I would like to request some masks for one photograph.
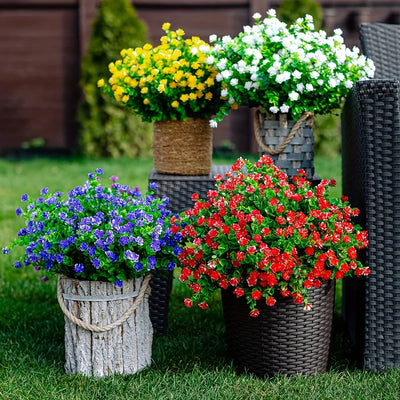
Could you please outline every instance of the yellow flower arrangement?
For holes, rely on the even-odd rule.
[[[209,118],[216,114],[226,99],[220,96],[222,86],[215,80],[217,72],[213,64],[213,58],[210,54],[212,47],[198,37],[184,38],[185,33],[182,29],[170,30],[170,23],[163,23],[162,28],[166,34],[160,38],[160,44],[156,48],[147,43],[142,48],[124,49],[120,52],[122,58],[109,64],[110,77],[107,82],[103,79],[98,80],[98,86],[103,88],[119,102],[141,116],[144,121],[151,122],[165,120],[185,120],[190,117],[195,118]]]

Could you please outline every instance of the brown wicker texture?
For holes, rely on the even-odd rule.
[[[155,122],[153,129],[153,153],[154,167],[157,172],[163,174],[186,175],[207,175],[211,172],[212,156],[212,130],[207,119],[195,119],[190,118],[185,121],[176,121],[172,120]]]
[[[169,202],[168,209],[175,213],[179,213],[193,207],[194,203],[192,199],[192,194],[197,192],[202,199],[206,198],[208,191],[215,188],[215,184],[214,175],[219,174],[224,175],[231,167],[227,165],[213,165],[211,171],[208,175],[196,176],[191,176],[160,174],[153,169],[149,176],[149,182],[157,183],[158,188],[155,193],[156,196],[161,197],[165,196],[169,198]],[[166,334],[168,322],[168,315],[170,294],[172,286],[172,273],[153,275],[150,283],[152,290],[149,300],[150,312],[150,317],[152,322],[155,335],[162,335]]]
[[[314,117],[310,116],[301,123],[288,145],[278,154],[272,154],[264,148],[263,144],[273,151],[280,148],[290,134],[297,121],[287,120],[286,114],[268,114],[266,118],[264,113],[257,113],[255,123],[255,133],[257,140],[262,142],[258,149],[260,155],[268,154],[273,159],[275,164],[278,166],[290,177],[297,175],[298,169],[305,169],[307,179],[312,179],[314,175],[314,153],[313,149],[314,139],[313,129],[314,123]]]
[[[301,306],[294,304],[293,299],[280,297],[272,308],[263,303],[258,305],[261,314],[256,318],[249,316],[249,308],[244,297],[237,299],[231,290],[222,290],[222,302],[223,306],[229,355],[233,358],[234,363],[240,372],[247,371],[261,377],[271,377],[278,374],[282,374],[290,376],[300,374],[309,375],[326,372],[329,352],[334,301],[334,281],[329,281],[319,288],[311,290],[309,299],[313,306],[310,311],[304,311]]]

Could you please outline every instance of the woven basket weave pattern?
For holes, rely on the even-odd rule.
[[[311,179],[314,175],[314,153],[313,149],[314,139],[313,128],[308,122],[304,121],[287,147],[279,155],[271,155],[259,148],[259,155],[268,154],[274,161],[274,163],[287,173],[289,177],[297,175],[297,169],[305,169],[307,179]],[[279,120],[272,120],[270,116],[264,119],[263,127],[259,131],[260,136],[264,144],[273,149],[277,149],[284,141],[288,136],[296,121],[290,120],[287,123],[287,127],[283,127]]]
[[[399,82],[395,80],[371,80],[357,83],[348,98],[342,116],[343,160],[343,193],[349,197],[350,202],[360,209],[359,223],[369,232],[369,246],[363,254],[365,264],[371,268],[371,274],[364,280],[350,280],[345,283],[343,293],[343,304],[344,316],[353,339],[360,348],[365,369],[370,370],[383,370],[394,367],[400,367],[400,228],[400,117],[399,113],[400,95]]]
[[[212,156],[212,131],[208,120],[204,119],[199,119],[195,120],[190,118],[185,121],[159,121],[154,123],[153,132],[153,144],[152,142],[154,167],[157,172],[163,174],[188,175],[207,175],[211,172]]]
[[[257,305],[260,311],[259,317],[255,318],[249,316],[249,308],[244,297],[238,299],[230,290],[221,290],[229,353],[239,370],[247,370],[258,376],[273,376],[279,373],[289,375],[303,374],[308,375],[326,371],[328,360],[334,300],[334,284],[331,280],[320,288],[311,290],[309,299],[313,306],[310,311],[304,311],[302,307],[294,303],[292,298],[279,297],[276,304],[272,307],[267,306],[264,302]]]
[[[211,171],[208,175],[198,176],[171,175],[158,173],[154,170],[150,171],[149,182],[157,183],[157,189],[155,195],[159,197],[167,196],[169,199],[168,209],[175,213],[179,213],[193,207],[194,203],[192,199],[192,194],[197,192],[202,199],[206,198],[209,191],[215,188],[215,184],[214,175],[219,174],[224,175],[231,167],[227,165],[213,165]],[[167,330],[167,317],[169,306],[169,299],[172,286],[172,273],[165,275],[153,275],[150,283],[152,290],[149,300],[150,310],[150,316],[155,334],[160,335],[165,334]]]

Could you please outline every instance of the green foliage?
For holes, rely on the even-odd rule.
[[[322,9],[320,5],[317,1],[311,0],[284,0],[281,4],[278,11],[278,17],[284,22],[288,24],[292,24],[297,18],[302,17],[306,14],[312,15],[314,21],[315,29],[317,30],[321,29],[323,17]]]
[[[133,115],[97,87],[97,81],[107,73],[107,66],[113,60],[119,57],[121,48],[140,46],[147,41],[147,30],[145,26],[138,18],[135,10],[128,0],[102,0],[99,6],[98,15],[93,24],[87,53],[82,62],[82,74],[80,84],[84,93],[84,100],[79,104],[78,113],[78,120],[80,127],[79,147],[82,154],[93,157],[118,157],[123,155],[131,157],[135,157],[148,154],[150,150],[152,126],[141,121],[140,117]]]
[[[340,153],[341,147],[340,124],[340,115],[333,113],[329,114],[323,115],[315,115],[315,121],[314,134],[315,138],[314,149],[316,154],[320,156],[327,157],[336,157]]]

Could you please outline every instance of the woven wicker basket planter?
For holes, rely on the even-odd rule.
[[[185,121],[178,121],[172,120],[155,122],[153,130],[153,144],[152,142],[154,167],[157,172],[161,174],[188,175],[206,175],[210,173],[212,162],[212,130],[207,119],[194,119],[190,118]]]
[[[230,290],[222,290],[222,300],[226,330],[226,335],[229,353],[233,359],[235,365],[240,372],[246,371],[261,377],[271,377],[277,374],[294,375],[300,374],[309,375],[325,372],[327,368],[332,322],[334,299],[334,283],[330,281],[319,288],[311,290],[309,298],[313,308],[309,311],[304,311],[302,307],[293,303],[293,298],[278,298],[276,303],[272,308],[263,303],[258,305],[261,314],[256,318],[249,316],[249,308],[244,297],[238,299]]]
[[[258,144],[259,155],[268,154],[274,161],[275,165],[279,166],[289,177],[296,175],[299,168],[305,170],[307,179],[312,179],[314,175],[314,154],[313,150],[314,138],[313,130],[314,122],[314,116],[310,113],[304,114],[299,121],[287,120],[287,114],[269,114],[265,115],[257,110],[255,121],[255,134]]]
[[[144,278],[138,278],[124,281],[122,288],[117,288],[113,283],[72,279],[61,275],[58,284],[57,298],[65,316],[65,372],[100,378],[115,374],[129,375],[135,373],[150,365],[151,358],[153,331],[149,315],[148,293],[150,274]]]

